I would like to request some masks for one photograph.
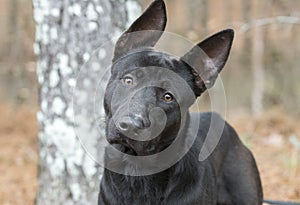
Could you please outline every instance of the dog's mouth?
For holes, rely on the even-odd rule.
[[[122,144],[120,144],[122,148],[121,152],[122,151],[124,153],[129,155],[138,156],[138,152],[137,154],[136,150],[126,143]]]
[[[138,156],[138,154],[135,149],[131,147],[128,143],[125,142],[113,141],[108,142],[115,148],[121,152],[129,155]]]
[[[165,144],[159,147],[155,146],[156,145],[151,143],[143,144],[138,144],[138,145],[134,143],[130,144],[129,142],[120,142],[114,141],[116,142],[110,142],[111,145],[118,150],[123,153],[134,156],[147,156],[152,155],[164,150],[165,149],[169,146],[169,144]],[[140,143],[144,143],[142,142],[137,142]]]
[[[112,135],[108,134],[107,139],[107,140],[114,148],[123,153],[126,154],[134,156],[147,156],[156,154],[164,150],[172,144],[174,139],[161,139],[161,137],[158,137],[154,139],[147,141],[137,141],[125,136],[118,132],[114,132]]]
[[[133,149],[129,147],[125,146],[124,153],[135,156],[138,156],[137,152]]]
[[[136,156],[146,156],[154,154],[157,152],[155,144],[144,142],[137,142],[129,140],[115,141],[117,140],[112,140],[108,142],[115,148],[121,152],[129,155]]]

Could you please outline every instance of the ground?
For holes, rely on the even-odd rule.
[[[0,180],[0,204],[5,205],[33,205],[37,187],[37,173],[38,151],[37,129],[36,116],[36,110],[26,107],[22,107],[15,109],[9,106],[4,105],[0,105]]]
[[[246,145],[252,150],[256,159],[261,175],[265,196],[265,198],[271,199],[300,201],[300,147],[290,142],[293,137],[300,140],[300,133],[299,120],[284,115],[284,112],[280,109],[275,108],[267,112],[260,117],[254,120],[249,116],[242,113],[236,114],[229,117],[230,123],[234,126]],[[6,105],[0,105],[0,199],[0,205],[30,205],[34,204],[38,183],[37,179],[38,147],[36,113],[37,109],[30,108],[25,106],[13,107]]]

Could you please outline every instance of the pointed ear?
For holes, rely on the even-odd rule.
[[[180,59],[190,66],[193,70],[194,77],[195,81],[195,92],[196,96],[200,96],[205,90],[211,88],[214,84],[220,72],[224,66],[228,58],[231,48],[234,36],[234,32],[231,28],[220,32],[210,37],[203,41],[193,48],[186,54]]]
[[[155,0],[143,13],[130,27],[127,31],[126,30],[118,40],[115,47],[114,60],[125,54],[127,52],[132,49],[142,47],[153,47],[159,39],[163,33],[165,29],[167,20],[165,4],[163,0]],[[133,34],[133,32],[137,32]]]

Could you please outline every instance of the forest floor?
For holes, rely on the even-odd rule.
[[[261,175],[264,191],[265,198],[271,199],[299,201],[300,197],[300,150],[289,141],[293,136],[300,140],[300,133],[299,120],[284,115],[284,112],[280,109],[274,109],[265,113],[259,118],[255,120],[244,114],[239,114],[229,118],[230,123],[234,126],[246,145],[252,150],[256,159]],[[1,103],[0,108],[0,192],[0,205],[33,205],[38,185],[37,177],[38,155],[38,147],[36,113],[37,109],[33,109],[28,107],[11,107]]]

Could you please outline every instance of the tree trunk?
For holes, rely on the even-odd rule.
[[[264,42],[264,32],[262,27],[260,26],[255,26],[253,29],[252,38],[253,42],[252,43],[252,63],[253,77],[253,81],[254,85],[252,93],[252,112],[255,117],[262,113],[263,107],[264,85],[265,81],[264,72],[264,51],[265,47]],[[264,11],[263,1],[259,0],[253,0],[252,8],[252,12],[253,16],[260,19]]]
[[[110,38],[119,35],[125,28],[125,24],[132,20],[133,11],[128,11],[128,9],[140,7],[135,0],[55,0],[33,0],[34,8],[34,16],[36,24],[36,37],[35,50],[38,60],[37,71],[39,87],[40,112],[38,112],[40,153],[39,172],[39,188],[36,200],[37,205],[50,205],[62,204],[66,205],[81,204],[96,204],[101,172],[96,164],[84,150],[76,136],[74,126],[80,126],[73,121],[74,113],[72,105],[73,90],[76,84],[76,78],[83,63],[91,56],[93,51],[103,43],[107,42]],[[91,118],[93,110],[80,106],[81,117],[90,125],[89,129],[96,125]],[[92,85],[99,84],[98,76],[91,72],[85,75],[85,81]],[[93,143],[97,143],[98,133],[90,132],[88,138]],[[101,58],[105,56],[97,55]],[[90,92],[95,91],[90,88]],[[99,133],[104,133],[102,129]]]
[[[201,29],[202,37],[205,37],[208,33],[208,21],[209,9],[209,5],[208,0],[203,0],[199,1],[194,1],[198,3],[195,5],[199,7],[195,7],[201,9],[201,20],[200,18],[201,24],[200,22],[201,26]],[[195,20],[198,20],[194,18],[192,18]],[[194,8],[193,10],[195,10]]]

